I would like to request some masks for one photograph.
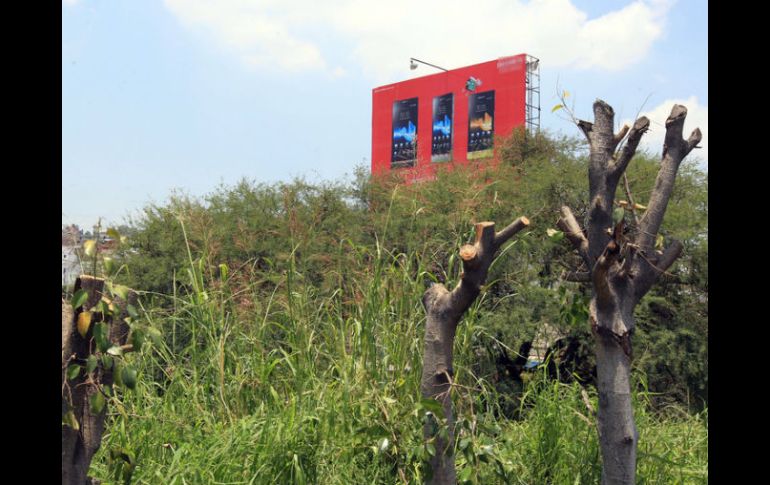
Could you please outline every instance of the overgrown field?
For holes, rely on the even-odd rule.
[[[590,340],[585,314],[586,290],[578,284],[562,282],[561,274],[573,261],[569,246],[546,231],[555,226],[559,205],[566,203],[578,212],[585,207],[585,161],[573,142],[535,139],[514,140],[506,149],[504,166],[441,174],[435,182],[408,187],[359,179],[351,184],[312,185],[300,181],[267,187],[248,183],[223,188],[203,200],[180,196],[163,206],[152,206],[126,229],[131,241],[120,256],[126,264],[115,278],[143,292],[141,321],[153,329],[151,343],[141,352],[126,357],[140,374],[135,391],[124,390],[112,403],[104,441],[90,473],[111,483],[122,483],[123,453],[136,464],[130,483],[165,484],[368,484],[421,483],[426,472],[422,464],[434,449],[422,439],[422,417],[431,404],[420,399],[419,388],[424,320],[421,296],[430,283],[455,284],[459,277],[456,249],[470,238],[474,221],[492,220],[503,226],[522,214],[533,221],[530,230],[501,251],[484,290],[457,330],[453,396],[458,422],[456,458],[460,483],[563,484],[599,484],[601,468],[594,414],[598,401],[591,380]],[[691,168],[683,170],[664,228],[665,235],[683,240],[687,251],[668,279],[640,304],[634,352],[637,366],[634,394],[640,437],[637,480],[640,484],[708,483],[707,279],[707,178]],[[558,364],[510,376],[502,355],[515,356],[521,342],[532,341],[545,323],[557,328],[583,349]],[[637,200],[644,200],[654,179],[655,162],[642,156],[632,164],[629,183]]]

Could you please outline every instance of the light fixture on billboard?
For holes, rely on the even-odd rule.
[[[418,65],[417,63],[421,63],[441,70],[448,72],[448,70],[436,65],[419,60],[414,58],[410,58],[410,70],[414,70],[417,69]]]

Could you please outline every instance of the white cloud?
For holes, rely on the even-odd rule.
[[[325,64],[318,46],[294,35],[287,17],[292,7],[287,8],[275,1],[221,0],[217,1],[199,0],[164,0],[166,7],[179,18],[184,25],[197,32],[209,36],[222,46],[238,55],[246,66],[272,69],[277,67],[290,71],[324,68]]]
[[[687,159],[698,158],[701,166],[707,167],[708,157],[708,107],[699,104],[696,96],[691,96],[687,99],[670,99],[664,101],[654,108],[643,112],[638,116],[646,116],[650,121],[650,129],[642,138],[640,147],[646,149],[652,153],[660,155],[662,151],[665,135],[665,122],[675,104],[684,105],[688,110],[683,131],[683,136],[686,140],[695,128],[699,128],[702,134],[702,139],[699,145],[701,149],[695,149],[688,155]],[[626,119],[619,124],[632,124],[634,120]]]
[[[525,52],[547,60],[549,66],[619,70],[634,64],[644,58],[652,45],[662,34],[669,5],[669,0],[638,0],[592,19],[568,0],[493,0],[470,3],[466,0],[392,0],[385,2],[358,0],[298,0],[282,2],[275,0],[164,0],[166,7],[188,27],[211,38],[250,65],[263,67],[276,66],[289,70],[316,69],[334,70],[326,60],[332,56],[352,59],[366,72],[379,80],[402,76],[409,57],[422,58],[448,68],[458,67],[483,60]],[[338,46],[331,52],[319,48],[330,39]]]

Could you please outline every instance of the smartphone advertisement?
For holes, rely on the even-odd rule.
[[[468,150],[468,159],[475,159],[493,156],[494,113],[495,107],[495,94],[494,90],[472,94],[469,98],[469,111]]]
[[[415,165],[416,159],[418,116],[418,97],[393,102],[392,119],[392,133],[391,168],[404,167],[411,167]]]
[[[452,124],[454,115],[453,94],[449,93],[444,95],[433,98],[432,121],[432,135],[431,162],[443,162],[451,159],[452,141]]]

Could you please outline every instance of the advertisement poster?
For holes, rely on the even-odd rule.
[[[418,116],[418,97],[393,102],[392,121],[392,147],[391,168],[404,167],[411,167],[415,165],[416,157],[417,132]]]
[[[432,134],[431,162],[441,162],[450,160],[451,156],[452,140],[453,98],[453,93],[442,95],[433,98]]]
[[[493,156],[493,147],[495,96],[495,91],[487,91],[473,94],[469,98],[469,120],[468,143],[468,159],[473,159]]]

